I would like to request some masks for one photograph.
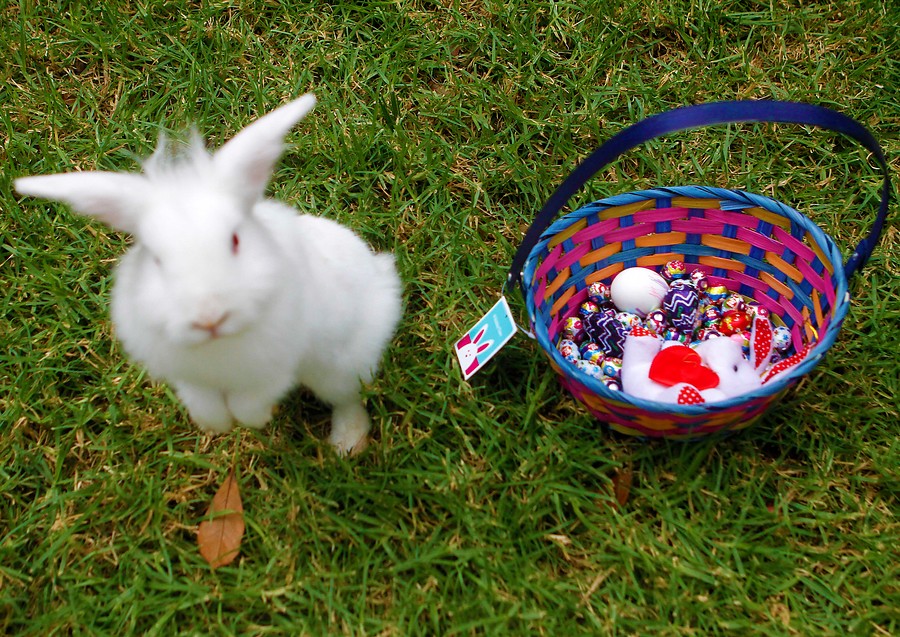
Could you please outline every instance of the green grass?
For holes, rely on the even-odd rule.
[[[637,118],[678,105],[718,99],[775,97],[831,105],[865,123],[882,142],[896,171],[900,149],[900,11],[873,0],[839,2],[661,1],[636,3],[464,2],[168,2],[73,3],[20,1],[0,4],[0,444],[0,632],[19,635],[263,635],[650,634],[883,635],[900,633],[898,485],[900,239],[895,210],[869,266],[852,282],[853,310],[827,359],[758,424],[732,439],[691,443],[643,442],[609,434],[562,393],[536,345],[520,336],[470,385],[461,381],[450,344],[493,303],[522,232],[555,185],[596,145]],[[305,210],[340,220],[397,257],[406,285],[407,314],[369,397],[375,444],[359,459],[338,460],[323,441],[328,412],[301,393],[288,398],[270,429],[210,437],[196,433],[168,388],[150,383],[113,341],[107,310],[111,267],[129,240],[57,206],[18,198],[10,191],[15,176],[78,169],[130,169],[151,151],[161,128],[180,130],[192,121],[216,146],[256,116],[309,89],[321,103],[292,137],[271,191]],[[816,220],[849,252],[873,219],[879,181],[865,155],[835,135],[785,126],[738,126],[676,135],[630,154],[594,181],[578,201],[646,186],[696,183],[747,188],[793,204]],[[232,465],[239,471],[248,529],[240,560],[213,573],[196,551],[195,530],[213,493]],[[624,465],[634,472],[630,499],[618,510],[608,504],[612,476]]]

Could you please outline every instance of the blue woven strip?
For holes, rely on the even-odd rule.
[[[855,120],[830,109],[803,103],[761,100],[720,102],[683,107],[652,116],[625,129],[609,139],[578,165],[547,201],[528,230],[513,259],[506,283],[510,288],[521,281],[523,265],[542,235],[570,198],[594,175],[625,152],[659,136],[684,130],[718,124],[746,122],[792,123],[820,127],[841,133],[855,140],[872,153],[884,175],[880,207],[868,236],[861,241],[845,264],[844,275],[848,279],[859,269],[865,265],[880,237],[887,213],[890,199],[890,174],[882,149],[871,133]]]

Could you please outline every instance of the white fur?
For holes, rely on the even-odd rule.
[[[234,422],[260,428],[269,421],[275,404],[294,386],[301,383],[334,407],[330,441],[342,454],[361,449],[371,426],[360,396],[361,384],[370,381],[401,316],[401,285],[391,254],[374,254],[354,232],[328,219],[296,214],[292,208],[262,196],[289,129],[313,107],[316,99],[308,95],[282,106],[247,127],[211,156],[196,141],[188,157],[173,161],[165,156],[165,144],[144,164],[144,174],[89,172],[20,178],[15,183],[18,192],[67,202],[76,210],[134,235],[136,244],[122,258],[116,272],[111,305],[112,321],[126,351],[156,377],[172,384],[197,425],[203,430],[228,431]]]
[[[696,349],[703,364],[719,375],[719,386],[699,391],[705,402],[715,402],[743,394],[759,387],[762,381],[751,364],[743,356],[740,344],[728,338],[711,338],[699,344]],[[650,335],[635,336],[629,334],[625,340],[621,374],[623,390],[638,398],[669,403],[677,402],[680,392],[689,385],[681,383],[668,387],[649,378],[651,365],[656,355],[671,343]]]
[[[743,355],[741,344],[729,338],[720,337],[707,340],[702,342],[695,348],[704,364],[715,372],[720,378],[718,390],[723,394],[723,398],[731,398],[754,390],[761,386],[761,378],[750,362]]]

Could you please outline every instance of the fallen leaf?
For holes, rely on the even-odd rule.
[[[228,475],[214,497],[207,513],[207,519],[200,523],[198,530],[198,542],[201,555],[214,569],[231,563],[238,555],[245,527],[242,505],[237,481],[232,470]]]
[[[616,471],[612,478],[613,487],[615,499],[619,507],[624,507],[629,498],[633,479],[631,467],[626,465]]]

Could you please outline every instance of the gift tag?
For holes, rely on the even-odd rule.
[[[482,368],[515,334],[517,329],[509,305],[502,295],[499,300],[479,321],[468,333],[456,342],[455,349],[463,374],[464,379],[467,380]]]

